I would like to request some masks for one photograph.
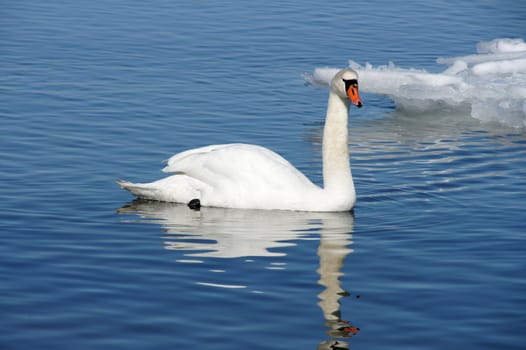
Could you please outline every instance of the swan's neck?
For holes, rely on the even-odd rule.
[[[344,100],[331,91],[329,97],[323,137],[323,172],[324,188],[326,191],[338,196],[351,196],[353,201],[355,196],[354,187],[349,160],[348,135],[348,118],[350,101],[346,99]]]

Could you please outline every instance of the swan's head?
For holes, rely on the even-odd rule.
[[[363,104],[359,95],[358,86],[358,76],[357,72],[351,69],[343,69],[336,74],[332,81],[331,86],[331,90],[339,96],[344,99],[348,99],[355,105],[360,108],[361,108]]]

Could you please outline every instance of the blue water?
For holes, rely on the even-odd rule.
[[[328,91],[305,85],[302,74],[320,66],[345,67],[349,59],[379,65],[392,61],[402,67],[441,71],[434,59],[471,54],[477,42],[501,38],[526,38],[526,5],[518,1],[395,1],[323,2],[309,1],[197,3],[193,1],[27,1],[2,3],[0,15],[0,349],[338,349],[524,349],[526,316],[526,251],[524,214],[526,187],[526,134],[523,129],[481,122],[466,114],[444,111],[429,115],[408,115],[396,110],[388,97],[362,93],[365,107],[351,110],[351,162],[359,200],[353,213],[328,214],[207,209],[195,213],[184,206],[137,201],[115,184],[115,180],[150,181],[161,177],[162,160],[179,151],[212,143],[239,142],[261,144],[282,154],[317,183],[321,183],[321,131]]]

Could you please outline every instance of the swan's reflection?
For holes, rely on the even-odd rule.
[[[340,278],[343,274],[341,271],[345,257],[353,250],[347,247],[351,244],[350,237],[344,227],[328,225],[322,227],[321,232],[318,253],[320,263],[318,271],[320,278],[319,283],[326,288],[318,295],[320,300],[318,304],[323,312],[328,329],[328,334],[333,338],[348,338],[358,333],[359,329],[348,322],[342,319],[340,309],[340,299],[345,296],[349,295],[341,286]],[[348,344],[344,342],[326,341],[328,342],[321,343],[318,349],[331,349],[335,350],[348,348]],[[353,228],[353,217],[349,215],[351,219],[346,228],[348,230]]]
[[[172,250],[183,250],[185,256],[227,258],[282,256],[287,255],[275,249],[293,245],[293,240],[312,239],[314,233],[320,235],[318,254],[320,260],[318,272],[320,277],[318,283],[325,288],[318,296],[320,300],[318,304],[322,310],[331,339],[320,344],[317,349],[347,349],[349,344],[334,338],[347,338],[357,333],[358,329],[342,319],[340,313],[340,299],[348,294],[341,288],[340,278],[344,259],[353,250],[349,248],[354,222],[353,213],[319,213],[284,211],[239,210],[215,208],[203,208],[199,211],[189,210],[186,205],[140,200],[136,200],[117,210],[122,214],[134,214],[164,227],[164,248]]]

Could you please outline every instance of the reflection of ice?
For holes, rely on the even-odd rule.
[[[242,210],[215,208],[203,208],[199,211],[192,211],[185,205],[141,200],[137,200],[117,210],[122,214],[135,214],[154,223],[160,224],[164,229],[165,248],[186,251],[185,255],[200,257],[230,258],[268,256],[282,256],[287,255],[274,249],[294,245],[294,240],[305,239],[314,239],[313,235],[319,235],[320,239],[318,254],[320,261],[318,272],[320,277],[318,283],[325,288],[319,295],[319,305],[323,313],[331,340],[323,342],[319,345],[318,349],[348,349],[348,343],[334,338],[348,338],[359,330],[341,318],[340,299],[348,294],[342,289],[340,278],[342,274],[341,270],[345,257],[352,252],[350,248],[355,216],[351,212],[335,213],[319,213],[307,212]],[[224,288],[246,288],[242,285],[199,283]]]
[[[349,65],[360,74],[360,86],[363,91],[386,95],[394,100],[398,109],[411,113],[434,113],[440,111],[467,111],[472,117],[482,121],[496,121],[508,126],[526,128],[526,43],[521,39],[496,39],[489,42],[480,42],[477,47],[478,54],[468,56],[448,58],[439,58],[436,62],[449,66],[442,73],[430,73],[424,70],[412,68],[408,69],[398,67],[393,64],[375,67],[369,64],[363,66],[353,61]],[[316,85],[327,85],[338,70],[337,68],[318,68],[310,75],[305,75],[306,80]]]

